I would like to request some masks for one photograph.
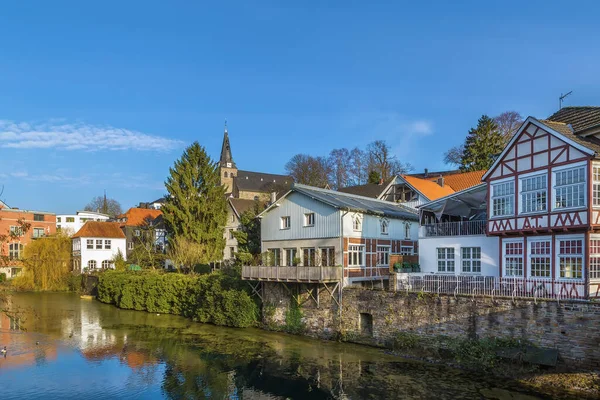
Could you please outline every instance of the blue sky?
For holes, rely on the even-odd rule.
[[[600,4],[579,2],[576,8],[563,2],[412,2],[306,1],[284,6],[287,2],[219,2],[218,6],[196,1],[135,1],[69,2],[57,0],[3,3],[0,18],[0,179],[5,188],[1,198],[12,206],[64,213],[76,211],[105,189],[126,208],[161,196],[168,170],[187,145],[197,139],[215,159],[219,156],[224,120],[228,121],[234,159],[240,169],[280,173],[291,156],[300,152],[324,156],[331,148],[362,146],[375,139],[386,139],[402,161],[410,162],[417,171],[443,169],[443,151],[462,142],[466,133],[482,114],[496,115],[508,110],[545,118],[557,109],[559,93],[573,90],[565,105],[600,105],[600,53],[598,45]]]

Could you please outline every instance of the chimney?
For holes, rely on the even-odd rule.
[[[270,200],[271,204],[274,204],[276,202],[277,194],[276,192],[271,192],[270,195]]]
[[[443,176],[439,176],[439,178],[437,180],[438,185],[442,187],[444,187],[444,178]]]
[[[425,168],[424,171],[424,177],[427,178],[428,176],[428,168]]]

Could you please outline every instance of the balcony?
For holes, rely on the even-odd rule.
[[[437,237],[460,236],[486,235],[486,230],[487,220],[475,220],[473,221],[447,222],[431,224],[426,224],[421,227],[421,237]]]
[[[275,266],[242,266],[242,279],[246,280],[263,281],[298,282],[336,282],[341,280],[343,270],[341,267],[329,266],[316,266],[312,267],[300,266],[293,267]]]

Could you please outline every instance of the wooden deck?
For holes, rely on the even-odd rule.
[[[334,282],[342,280],[342,267],[308,267],[302,266],[292,267],[270,266],[242,266],[242,279],[246,280],[261,281],[301,282]]]

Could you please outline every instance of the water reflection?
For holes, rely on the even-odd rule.
[[[382,399],[438,399],[481,398],[486,389],[498,387],[509,390],[517,398],[541,398],[522,395],[523,388],[512,382],[491,381],[487,378],[452,369],[403,360],[373,349],[352,345],[316,341],[252,329],[243,330],[222,328],[194,323],[183,318],[139,312],[119,310],[111,306],[65,294],[18,294],[13,296],[9,306],[11,313],[0,315],[0,346],[7,346],[10,354],[4,359],[0,359],[0,379],[3,383],[2,398],[82,398],[102,394],[104,398],[134,397],[184,399]]]

